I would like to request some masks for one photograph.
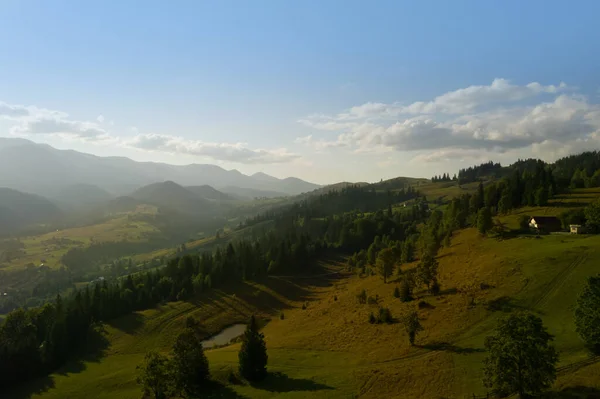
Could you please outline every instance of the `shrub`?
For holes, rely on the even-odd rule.
[[[370,296],[369,296],[367,300],[367,303],[371,305],[373,304],[377,304],[378,302],[378,298]]]
[[[393,319],[390,310],[387,308],[380,308],[379,311],[378,323],[385,323],[389,324],[392,323]]]
[[[400,296],[400,291],[397,285],[394,289],[393,295],[395,298],[399,298]]]
[[[357,296],[357,298],[359,302],[359,304],[363,304],[367,303],[367,295],[365,290],[363,289]]]
[[[377,323],[377,319],[373,313],[372,311],[369,316],[369,322],[370,324],[374,324]]]

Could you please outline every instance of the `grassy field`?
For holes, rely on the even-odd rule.
[[[212,374],[222,387],[212,393],[213,397],[231,398],[310,397],[387,397],[420,398],[463,397],[487,393],[481,382],[481,363],[484,356],[483,343],[499,317],[513,310],[526,309],[539,315],[556,338],[555,344],[560,353],[559,374],[555,387],[558,397],[567,397],[586,388],[591,393],[600,393],[600,364],[590,360],[574,330],[572,314],[576,298],[588,276],[598,272],[597,260],[600,255],[600,236],[577,236],[549,235],[538,239],[526,236],[503,240],[482,237],[472,228],[455,233],[450,247],[442,249],[439,257],[442,292],[437,298],[420,291],[415,301],[403,304],[392,296],[395,282],[386,284],[377,276],[360,278],[344,272],[341,264],[329,263],[329,273],[311,278],[269,278],[258,283],[237,285],[216,291],[196,302],[171,303],[159,308],[128,316],[108,325],[100,336],[100,350],[85,361],[73,364],[22,391],[11,394],[9,398],[64,398],[105,397],[138,398],[141,392],[135,382],[135,368],[149,349],[167,352],[188,315],[198,319],[207,337],[229,325],[245,321],[250,313],[258,313],[263,321],[270,320],[264,328],[268,348],[270,377],[263,383],[256,385],[227,383],[227,375],[236,367],[238,344],[207,351]],[[425,330],[417,339],[417,346],[411,347],[400,323],[388,325],[372,325],[367,322],[369,313],[378,309],[376,305],[357,305],[356,294],[362,289],[379,298],[379,306],[387,306],[396,318],[410,309],[417,309]],[[468,283],[490,287],[475,291],[475,306],[469,306],[470,298],[461,293],[461,288]],[[282,310],[286,316],[283,321],[277,317]],[[309,303],[304,311],[302,303]]]
[[[56,268],[61,266],[60,258],[70,249],[87,247],[92,243],[97,243],[109,241],[119,241],[140,242],[145,240],[148,234],[158,233],[157,229],[148,222],[138,220],[139,216],[156,214],[156,207],[142,205],[135,212],[119,215],[107,221],[89,226],[72,228],[55,231],[40,235],[18,238],[24,246],[18,255],[7,261],[2,262],[0,269],[8,272],[24,268],[30,263],[37,267],[42,263],[51,268]]]

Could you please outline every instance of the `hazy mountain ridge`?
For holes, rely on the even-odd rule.
[[[65,187],[80,184],[91,184],[116,196],[128,194],[141,187],[157,182],[172,181],[182,186],[194,186],[209,185],[217,189],[232,187],[293,195],[313,190],[321,186],[295,178],[280,179],[261,173],[251,176],[245,175],[236,170],[226,170],[216,165],[206,164],[174,165],[150,162],[137,162],[125,157],[101,157],[70,150],[60,150],[44,144],[38,144],[22,139],[3,138],[0,142],[0,187],[8,187],[21,191],[46,196],[48,192],[55,192]]]

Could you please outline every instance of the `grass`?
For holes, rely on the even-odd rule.
[[[600,236],[550,235],[538,237],[517,235],[505,240],[480,236],[474,228],[455,232],[449,246],[439,252],[441,295],[433,297],[424,291],[414,292],[415,300],[404,304],[392,296],[397,280],[384,284],[379,276],[359,277],[343,271],[343,264],[332,260],[326,264],[327,270],[316,276],[271,277],[255,283],[238,284],[215,291],[192,302],[176,302],[125,317],[105,326],[101,349],[88,359],[68,365],[62,370],[10,394],[7,398],[75,398],[100,397],[139,398],[141,389],[135,383],[135,368],[149,349],[167,352],[189,316],[195,317],[207,337],[232,324],[244,322],[250,314],[257,314],[263,322],[269,357],[269,378],[260,384],[232,383],[229,377],[236,367],[239,343],[207,351],[213,377],[219,388],[211,394],[220,398],[383,397],[418,398],[465,397],[487,394],[482,382],[481,364],[485,355],[483,343],[503,315],[516,310],[526,310],[539,315],[555,338],[554,343],[560,354],[558,378],[553,388],[554,397],[593,397],[600,394],[600,362],[590,358],[576,332],[572,316],[577,297],[589,275],[598,273],[597,260],[600,256]],[[367,316],[380,307],[389,308],[395,320],[410,310],[416,310],[424,328],[414,347],[410,346],[401,323],[370,325]],[[521,214],[559,214],[566,206],[526,208],[499,218],[513,228]],[[356,296],[363,289],[378,300],[377,305],[358,305]],[[480,287],[473,292],[474,304],[461,288],[469,284]],[[584,191],[565,198],[573,207],[583,203],[575,200]],[[416,266],[403,265],[403,271]],[[284,321],[277,316],[285,311]]]
[[[149,234],[158,233],[157,229],[148,222],[136,220],[136,216],[144,214],[152,214],[157,209],[147,206],[141,206],[135,212],[119,215],[112,219],[94,225],[65,229],[34,236],[21,237],[20,241],[24,244],[24,249],[18,257],[14,257],[10,262],[3,262],[0,269],[9,272],[25,268],[29,263],[38,266],[43,262],[47,267],[56,268],[62,266],[60,259],[68,250],[79,247],[83,248],[88,246],[92,243],[97,243],[109,241],[119,241],[144,242]]]

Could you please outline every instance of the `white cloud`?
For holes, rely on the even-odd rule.
[[[495,79],[490,86],[472,86],[441,95],[428,102],[417,102],[404,107],[398,104],[368,103],[354,107],[334,116],[316,115],[299,120],[305,125],[317,130],[339,133],[335,139],[312,135],[297,142],[321,149],[341,143],[357,151],[381,151],[386,148],[401,151],[431,151],[427,154],[418,154],[415,159],[423,161],[429,161],[479,156],[481,151],[499,153],[526,148],[533,150],[533,144],[539,150],[541,144],[546,142],[567,143],[579,140],[597,144],[600,139],[600,106],[589,102],[585,97],[575,94],[566,94],[562,92],[572,89],[563,83],[545,86],[535,82],[522,86],[514,85],[503,79]],[[537,101],[532,104],[531,98],[542,94],[546,96],[543,102]]]
[[[285,163],[298,159],[299,155],[288,152],[286,149],[252,149],[248,147],[246,143],[215,143],[205,142],[198,140],[190,140],[175,136],[156,134],[140,134],[129,140],[123,142],[123,146],[148,151],[157,151],[175,154],[183,154],[211,158],[217,160],[227,161],[248,164],[258,164]]]
[[[103,123],[105,121],[105,117],[103,115],[99,115],[96,119],[99,123]]]

